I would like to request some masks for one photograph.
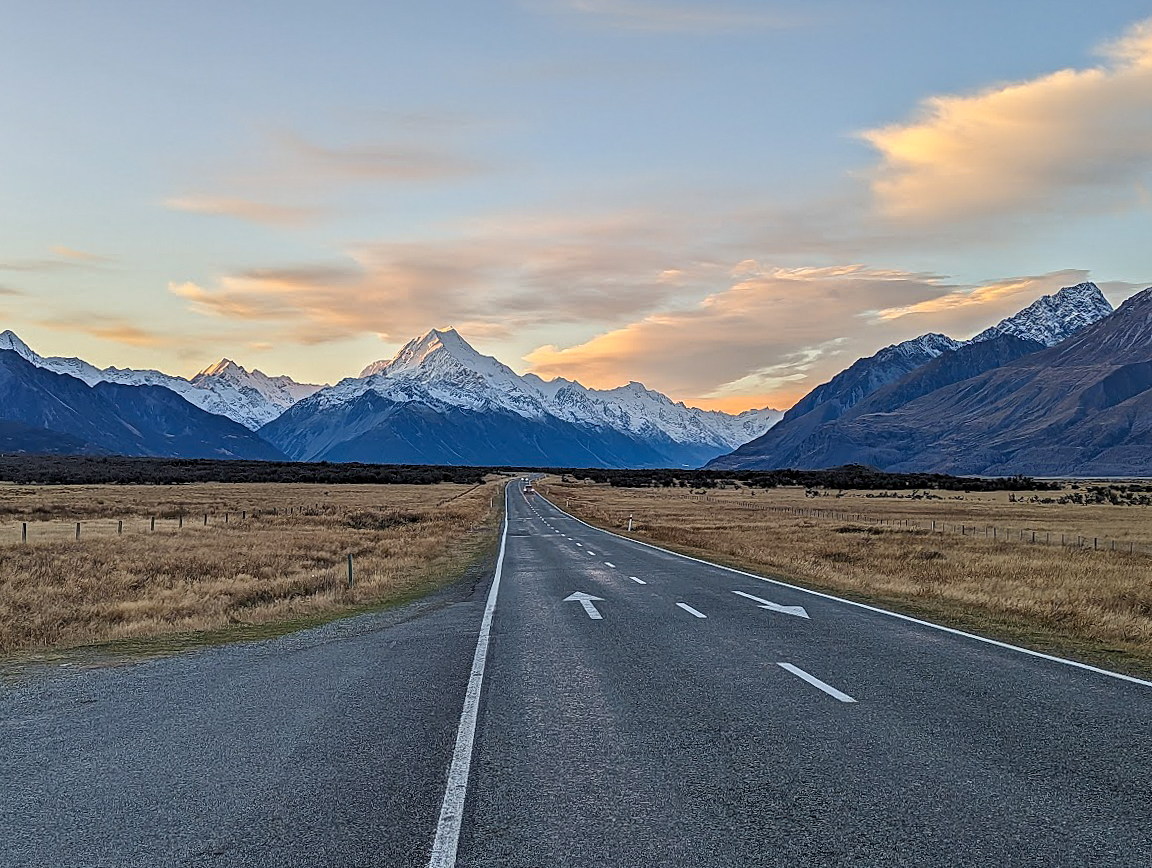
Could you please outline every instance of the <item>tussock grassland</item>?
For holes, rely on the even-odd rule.
[[[705,500],[676,489],[614,489],[604,485],[560,482],[552,478],[539,486],[554,502],[590,522],[622,533],[630,513],[634,518],[634,536],[703,557],[987,635],[1144,674],[1152,673],[1152,557],[1125,551],[1130,540],[1137,550],[1152,548],[1152,507],[1012,502],[1007,492],[966,494],[938,493],[945,499],[878,498],[866,492],[845,492],[842,496],[806,497],[804,489],[730,490],[710,491]],[[766,506],[825,510],[920,524],[908,527],[769,511]],[[1032,532],[1088,538],[1087,548],[1030,543]],[[1001,528],[998,541],[952,529],[958,525]],[[1091,537],[1115,539],[1124,551],[1092,551]],[[932,519],[950,530],[932,533]]]
[[[492,540],[502,508],[502,482],[495,479],[480,485],[373,485],[213,484],[174,486],[0,486],[0,653],[205,631],[323,617],[327,614],[407,598],[459,574]],[[355,587],[347,588],[347,554],[354,555]],[[29,543],[20,543],[21,522],[29,522]],[[75,522],[81,522],[81,541],[75,541]]]

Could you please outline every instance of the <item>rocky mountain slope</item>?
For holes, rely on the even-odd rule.
[[[786,413],[783,419],[763,436],[710,463],[709,467],[770,469],[786,467],[805,468],[831,466],[820,462],[845,463],[828,457],[834,453],[854,454],[851,448],[837,449],[837,420],[877,392],[895,383],[902,384],[873,406],[873,412],[882,412],[881,407],[905,402],[947,384],[963,380],[1018,358],[1022,354],[1053,346],[1112,313],[1112,306],[1094,284],[1084,283],[1041,298],[1028,307],[963,343],[939,334],[930,334],[890,347],[857,362],[830,381],[816,388]],[[979,347],[1007,335],[1016,341],[997,341],[990,347]]]
[[[0,333],[0,349],[12,350],[37,367],[78,378],[91,386],[103,382],[132,386],[150,385],[167,388],[203,410],[232,419],[254,431],[278,416],[288,407],[320,389],[318,385],[297,383],[287,376],[270,377],[258,370],[249,371],[226,358],[205,369],[190,380],[154,370],[138,370],[110,367],[102,369],[75,357],[43,357],[33,351],[11,330]]]
[[[0,435],[5,451],[74,454],[117,454],[139,456],[283,460],[283,454],[250,430],[236,422],[200,409],[165,387],[142,385],[125,385],[100,381],[94,387],[71,375],[56,373],[31,363],[14,350],[0,349]]]

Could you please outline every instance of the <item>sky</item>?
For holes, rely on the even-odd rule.
[[[723,0],[426,0],[411,2],[3,0],[0,71],[0,321],[41,353],[190,376],[222,357],[305,382],[337,382],[431,328],[455,327],[473,345],[516,369],[607,388],[636,380],[695,406],[729,410],[788,405],[862,355],[932,330],[963,339],[1062,286],[1093,279],[1115,303],[1152,284],[1152,23],[1146,2],[850,0],[730,2]]]

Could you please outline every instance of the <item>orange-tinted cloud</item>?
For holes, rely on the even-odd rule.
[[[1137,185],[1152,172],[1152,20],[1133,27],[1124,38],[1104,48],[1105,64],[1089,69],[1066,69],[1039,78],[993,87],[970,96],[934,96],[923,102],[919,116],[908,122],[866,131],[860,135],[880,152],[882,160],[870,180],[879,209],[889,217],[910,222],[976,218],[1051,210],[1076,193],[1081,205],[1137,202]]]
[[[939,276],[869,268],[857,265],[819,268],[765,268],[745,260],[736,271],[742,278],[728,289],[710,295],[691,309],[655,314],[571,348],[540,347],[525,358],[540,376],[566,376],[593,386],[613,386],[630,377],[696,404],[705,399],[734,407],[743,397],[745,409],[754,400],[784,401],[813,387],[821,372],[839,370],[856,347],[863,349],[886,337],[876,329],[868,329],[863,317],[870,311],[886,307],[895,299],[912,304],[946,294],[956,287]]]
[[[226,275],[213,284],[173,283],[170,288],[197,312],[232,319],[273,323],[283,337],[312,343],[373,332],[389,340],[405,340],[436,323],[452,323],[467,334],[497,337],[525,328],[568,323],[612,325],[632,319],[681,298],[700,297],[715,266],[685,252],[670,260],[667,249],[691,250],[675,229],[660,218],[621,217],[580,220],[573,218],[518,223],[514,220],[472,227],[469,235],[441,241],[367,243],[351,250],[348,265],[249,269]]]
[[[63,245],[55,245],[52,249],[53,253],[65,259],[72,260],[82,263],[93,264],[102,264],[112,262],[114,257],[71,248]]]
[[[740,282],[685,310],[655,314],[572,347],[542,346],[525,357],[532,370],[544,377],[563,376],[592,386],[611,387],[631,377],[694,405],[733,410],[768,404],[783,408],[860,357],[872,354],[884,346],[930,331],[940,331],[964,339],[1032,302],[1039,295],[1085,278],[1084,272],[1061,272],[1050,275],[1002,280],[976,287],[958,286],[939,276],[853,266],[793,269],[761,268],[745,261],[736,269]]]
[[[125,319],[90,312],[79,315],[40,320],[39,324],[52,329],[74,332],[135,347],[176,347],[185,339],[142,328]]]
[[[214,196],[188,196],[166,199],[164,205],[170,209],[201,214],[225,216],[254,223],[278,226],[295,226],[312,222],[323,213],[321,209],[309,207],[291,206],[254,201],[236,197]]]

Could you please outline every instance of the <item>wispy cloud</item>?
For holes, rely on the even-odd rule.
[[[95,265],[104,264],[113,262],[115,258],[109,255],[99,254],[68,247],[63,245],[55,245],[52,249],[53,253],[62,258],[80,263]]]
[[[1123,38],[1103,47],[1104,64],[1088,69],[1066,69],[1031,80],[995,86],[975,94],[933,96],[922,103],[919,115],[912,120],[862,132],[861,136],[880,152],[881,162],[871,175],[871,187],[882,214],[907,222],[961,220],[1047,211],[1063,205],[1073,193],[1081,207],[1138,203],[1139,185],[1152,175],[1152,20],[1134,26]]]
[[[799,6],[761,3],[755,4],[660,2],[656,0],[560,0],[552,3],[535,3],[530,6],[556,12],[579,15],[606,26],[618,29],[672,33],[727,33],[753,30],[790,28],[811,22],[812,14],[803,12]]]
[[[212,196],[186,196],[166,199],[164,205],[173,210],[210,215],[225,216],[254,223],[278,226],[297,226],[313,222],[323,213],[321,208],[281,205],[234,197]]]
[[[250,268],[228,273],[212,284],[176,283],[170,288],[198,313],[241,320],[270,322],[292,339],[316,343],[371,332],[391,340],[402,340],[427,329],[430,323],[451,323],[473,334],[507,335],[524,328],[567,323],[614,325],[681,299],[700,296],[716,266],[697,256],[675,221],[660,215],[612,215],[598,218],[512,219],[474,225],[457,237],[434,241],[369,243],[351,248],[346,263],[276,268]],[[670,259],[669,248],[682,251]]]
[[[97,338],[135,347],[178,347],[186,341],[186,337],[166,334],[141,327],[128,319],[92,312],[83,312],[78,314],[38,320],[38,324],[51,329],[89,335]]]
[[[55,244],[51,249],[51,257],[38,257],[0,261],[0,271],[23,272],[47,272],[71,269],[98,268],[113,262],[115,258],[111,256],[92,253]]]
[[[382,143],[334,144],[317,142],[295,134],[283,133],[276,137],[288,164],[314,178],[349,181],[373,180],[412,183],[439,182],[478,175],[488,168],[484,162],[470,155],[457,152],[438,141],[427,138],[423,140],[399,140]]]
[[[492,166],[455,141],[460,130],[470,129],[463,120],[422,115],[409,115],[391,118],[393,135],[378,141],[324,141],[283,130],[264,135],[257,152],[239,156],[232,168],[218,170],[210,180],[187,185],[188,192],[167,198],[163,205],[173,210],[227,217],[269,226],[296,227],[316,222],[339,210],[332,204],[342,191],[362,188],[367,184],[404,188],[461,182],[494,170]]]

